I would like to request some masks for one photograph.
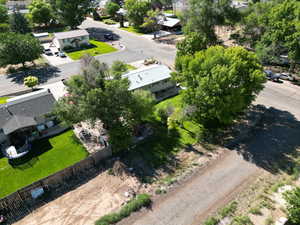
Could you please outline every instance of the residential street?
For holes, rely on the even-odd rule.
[[[156,43],[145,38],[119,29],[110,27],[102,23],[91,20],[87,20],[82,23],[82,28],[91,28],[98,29],[99,32],[107,32],[112,31],[119,39],[120,44],[124,45],[126,49],[113,53],[96,56],[97,59],[103,62],[110,64],[116,60],[121,60],[127,63],[146,59],[144,58],[153,57],[168,65],[172,65],[175,58],[176,50],[174,47]],[[30,72],[30,74],[39,77],[39,81],[43,84],[52,83],[79,73],[80,71],[80,62],[76,62],[68,63],[60,66],[48,68]],[[7,76],[0,76],[0,96],[5,95],[26,89],[23,84],[23,80],[24,74],[19,73]]]
[[[274,107],[274,118],[271,118],[271,124],[266,128],[258,129],[250,140],[241,148],[226,152],[224,157],[218,160],[208,168],[190,179],[191,180],[174,191],[167,194],[164,198],[153,204],[152,210],[135,214],[130,218],[119,223],[121,225],[200,225],[210,212],[226,204],[230,199],[230,197],[242,190],[243,186],[248,184],[252,178],[266,170],[273,173],[278,172],[270,169],[270,167],[274,159],[278,158],[280,153],[291,151],[300,146],[300,107],[300,87],[295,86],[288,83],[281,84],[268,82],[265,89],[260,95],[256,102],[268,106]]]

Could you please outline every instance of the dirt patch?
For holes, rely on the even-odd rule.
[[[85,184],[70,192],[50,202],[16,223],[18,225],[35,225],[39,224],[48,225],[64,225],[71,224],[86,225],[93,224],[100,217],[107,213],[117,209],[130,198],[124,193],[132,190],[137,191],[140,185],[139,181],[135,178],[127,175],[126,179],[121,179],[117,176],[109,175],[107,171],[106,171],[96,177]]]

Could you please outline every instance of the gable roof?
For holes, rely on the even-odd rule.
[[[39,91],[17,97],[12,99],[8,102],[0,106],[0,127],[6,135],[11,133],[21,128],[37,125],[38,123],[38,117],[42,116],[51,112],[54,104],[56,100],[55,99],[50,91],[46,90]]]
[[[78,29],[80,30],[75,30],[71,31],[63,32],[54,33],[54,37],[57,39],[63,39],[72,38],[84,36],[88,36],[89,34],[86,30],[82,29]]]
[[[124,78],[128,78],[129,82],[130,80],[130,85],[129,90],[133,90],[158,82],[162,80],[168,79],[172,76],[170,75],[171,71],[167,66],[163,65],[151,65],[153,66],[148,66],[145,68],[143,68],[131,71],[128,73],[123,75]]]

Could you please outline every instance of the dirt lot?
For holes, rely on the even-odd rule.
[[[135,189],[139,187],[139,183],[134,177],[126,177],[126,179],[122,179],[118,177],[109,175],[106,171],[85,184],[70,192],[45,205],[15,224],[20,225],[65,225],[69,224],[76,225],[88,225],[93,224],[100,217],[108,212],[120,207],[123,202],[127,199],[123,193],[127,191],[131,188]]]

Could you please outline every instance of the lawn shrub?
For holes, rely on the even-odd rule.
[[[204,225],[217,225],[220,221],[220,220],[214,217],[209,217],[204,223]]]
[[[103,22],[108,25],[112,25],[117,24],[117,22],[111,19],[104,19]]]
[[[249,211],[249,213],[253,214],[254,215],[262,215],[261,211],[259,207],[253,207],[255,208],[251,208]]]
[[[147,194],[139,194],[141,195],[137,195],[136,198],[135,198],[130,201],[124,206],[123,206],[119,212],[115,213],[108,214],[102,217],[94,223],[96,224],[94,225],[109,225],[114,224],[118,222],[124,218],[127,217],[133,212],[137,211],[143,207],[146,207],[150,205],[151,203],[151,199],[149,195]]]
[[[227,216],[232,216],[235,212],[237,208],[238,203],[235,201],[232,202],[225,207],[223,208],[219,211],[219,216],[220,214],[221,218],[223,218]]]
[[[232,224],[235,225],[253,225],[253,224],[249,217],[247,216],[236,216],[234,219]]]

